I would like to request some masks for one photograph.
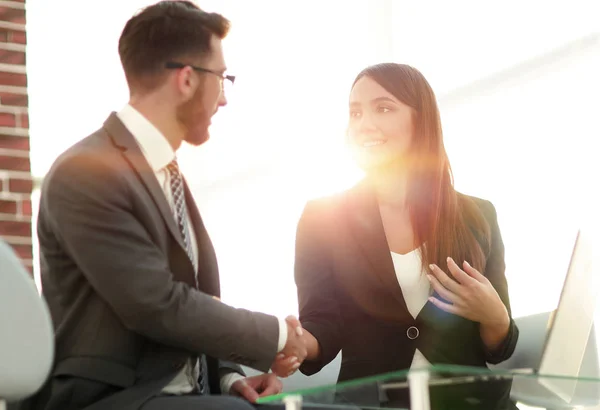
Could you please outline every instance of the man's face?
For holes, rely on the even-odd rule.
[[[223,75],[226,69],[221,40],[214,35],[211,40],[211,53],[203,61],[200,67],[215,72],[195,72],[195,75],[200,76],[200,81],[192,98],[177,107],[177,114],[178,120],[186,131],[183,139],[190,144],[198,147],[209,139],[209,128],[212,116],[218,111],[219,107],[225,106],[227,103],[223,89]]]

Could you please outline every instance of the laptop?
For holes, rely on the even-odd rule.
[[[538,405],[552,405],[558,407],[581,399],[599,401],[598,384],[587,382],[577,383],[576,377],[586,377],[599,378],[598,350],[593,329],[594,315],[596,311],[600,294],[600,274],[593,266],[594,242],[591,235],[580,230],[577,235],[557,309],[549,314],[543,314],[517,320],[521,333],[517,347],[525,345],[525,353],[530,356],[535,349],[536,340],[528,340],[537,338],[537,344],[540,345],[540,337],[545,331],[539,328],[546,322],[545,336],[541,341],[541,354],[533,359],[538,363],[531,363],[531,358],[525,359],[516,351],[515,356],[500,367],[526,374],[564,376],[570,379],[546,377],[536,378],[518,378],[514,380],[512,396],[524,402],[533,402]],[[528,361],[533,367],[519,368],[519,361]]]

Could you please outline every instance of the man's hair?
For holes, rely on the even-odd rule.
[[[165,65],[168,61],[183,62],[190,62],[178,60],[200,59],[210,54],[211,50],[210,44],[213,35],[223,40],[229,30],[229,21],[219,14],[202,11],[199,7],[190,1],[166,0],[144,8],[127,22],[119,39],[119,54],[130,91],[150,91],[159,85],[163,77]]]

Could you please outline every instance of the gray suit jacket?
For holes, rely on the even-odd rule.
[[[219,373],[224,367],[241,373],[235,362],[264,371],[268,370],[276,354],[279,326],[276,317],[231,307],[214,299],[220,292],[218,269],[214,250],[189,190],[186,185],[186,199],[198,241],[199,267],[199,290],[195,289],[194,272],[172,212],[156,179],[133,137],[113,112],[102,128],[69,149],[57,159],[44,181],[38,221],[43,291],[52,315],[56,336],[56,361],[51,377],[43,389],[30,402],[29,407],[41,409],[136,409],[146,400],[159,392],[182,368],[188,358],[202,353],[208,356],[211,392],[217,392]]]

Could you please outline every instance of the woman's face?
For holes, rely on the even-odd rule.
[[[413,109],[397,99],[374,80],[366,76],[358,80],[351,91],[349,106],[348,141],[358,165],[366,171],[386,166],[393,162],[402,161],[409,149],[413,138]]]

